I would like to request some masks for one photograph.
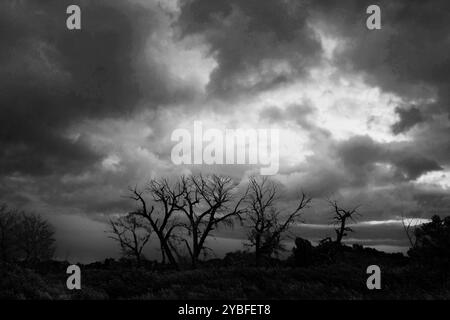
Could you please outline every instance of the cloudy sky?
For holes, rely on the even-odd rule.
[[[107,217],[132,210],[135,204],[125,197],[129,186],[142,186],[151,178],[212,171],[232,176],[238,184],[259,170],[251,166],[175,166],[171,160],[171,133],[178,128],[191,129],[195,120],[210,128],[271,128],[280,130],[280,171],[274,178],[284,186],[283,205],[289,206],[300,188],[314,197],[313,205],[303,217],[307,225],[295,228],[298,235],[315,240],[334,232],[328,227],[330,212],[325,199],[333,198],[348,206],[360,204],[363,217],[351,236],[356,241],[390,250],[407,244],[399,222],[400,215],[426,219],[435,214],[446,215],[450,206],[450,3],[445,0],[422,1],[400,0],[391,1],[197,0],[122,0],[70,1],[4,0],[0,12],[0,200],[16,207],[44,214],[57,228],[59,257],[84,260],[103,258],[117,253],[116,245],[105,235]],[[82,31],[69,31],[66,27],[66,7],[77,3],[82,9]],[[215,246],[218,251],[239,246],[240,231],[225,230],[218,234]],[[371,4],[380,5],[382,30],[366,29],[366,7]]]

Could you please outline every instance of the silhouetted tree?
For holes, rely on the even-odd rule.
[[[140,204],[140,208],[130,214],[144,217],[149,222],[150,226],[157,236],[160,243],[163,263],[166,257],[171,265],[178,269],[178,264],[174,252],[175,248],[172,242],[174,238],[174,229],[180,225],[174,215],[177,209],[177,205],[183,195],[183,190],[178,183],[175,186],[171,187],[165,178],[160,180],[151,180],[145,190],[151,195],[154,205],[148,206],[142,191],[139,191],[135,188],[131,190],[131,198]],[[154,208],[156,204],[158,207]]]
[[[123,254],[127,257],[134,257],[139,265],[144,257],[142,253],[145,246],[148,242],[151,236],[150,228],[144,222],[142,217],[130,214],[120,217],[114,220],[110,219],[111,234],[110,238],[118,242],[122,250]]]
[[[33,213],[28,213],[20,212],[16,242],[20,253],[20,257],[26,261],[38,261],[51,259],[53,257],[55,249],[54,228],[44,219],[40,215]]]
[[[9,261],[17,257],[17,245],[16,241],[18,228],[18,224],[19,212],[13,209],[9,209],[5,203],[0,206],[0,257],[1,261]]]
[[[349,210],[343,208],[338,205],[337,201],[331,201],[330,199],[329,203],[332,208],[334,213],[333,220],[337,228],[335,228],[336,238],[335,243],[339,245],[341,244],[343,237],[347,236],[347,232],[353,232],[353,229],[346,225],[348,219],[355,221],[356,216],[361,215],[357,212],[358,206]]]
[[[232,226],[234,219],[241,219],[241,215],[244,211],[240,206],[245,198],[245,194],[238,196],[236,188],[231,178],[214,175],[206,177],[199,175],[200,176],[181,177],[179,185],[183,191],[183,201],[176,204],[177,209],[185,214],[188,221],[182,224],[187,231],[189,239],[183,239],[190,257],[192,265],[195,268],[202,252],[207,249],[205,245],[205,241],[212,231],[221,226]]]
[[[249,183],[249,191],[247,201],[247,216],[246,214],[247,225],[249,229],[248,238],[250,245],[255,248],[256,263],[258,264],[263,256],[269,257],[283,248],[281,244],[282,237],[288,230],[293,223],[298,220],[302,213],[302,210],[311,202],[311,198],[302,193],[294,210],[286,215],[282,216],[280,212],[276,207],[277,197],[277,185],[266,176],[259,179],[251,177]]]

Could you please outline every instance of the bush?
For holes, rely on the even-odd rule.
[[[22,268],[18,266],[10,264],[2,264],[0,267],[0,300],[11,300],[34,299],[32,300],[41,299],[51,299],[57,292],[56,288],[50,285],[39,275],[33,271],[28,269]]]
[[[431,266],[437,267],[443,270],[447,273],[450,266],[450,217],[446,217],[445,219],[441,219],[439,216],[435,215],[430,223],[424,224],[417,228],[414,233],[416,238],[415,246],[408,251],[408,255],[415,261],[421,264]]]

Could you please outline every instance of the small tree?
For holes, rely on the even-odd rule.
[[[39,215],[34,213],[26,213],[22,212],[19,217],[17,236],[16,240],[19,251],[20,257],[28,262],[33,261],[47,260],[53,257],[55,250],[54,227]]]
[[[251,247],[255,248],[256,263],[258,264],[263,256],[268,257],[277,252],[283,249],[281,243],[282,237],[288,230],[300,217],[304,208],[308,206],[312,199],[302,193],[294,210],[287,214],[283,218],[280,212],[276,207],[278,189],[276,184],[265,176],[259,180],[251,176],[249,183],[249,192],[247,202],[247,213],[246,218],[249,231],[248,238]]]
[[[118,242],[125,257],[134,257],[139,265],[144,257],[142,253],[143,249],[150,239],[151,235],[150,230],[141,217],[130,214],[129,213],[128,215],[120,217],[114,220],[109,221],[111,229],[110,233],[112,234],[110,238]]]
[[[341,244],[343,237],[347,236],[347,232],[353,232],[354,230],[346,225],[349,219],[355,222],[355,217],[361,214],[357,213],[358,206],[349,210],[343,208],[338,205],[337,201],[331,201],[330,199],[329,203],[333,210],[334,215],[333,218],[334,223],[337,227],[335,229],[336,234],[336,238],[335,243],[339,245]]]
[[[32,213],[27,213],[13,209],[8,208],[4,203],[0,207],[0,260],[5,261],[23,260],[27,262],[52,259],[55,249],[54,228],[47,220],[43,219],[40,215]]]

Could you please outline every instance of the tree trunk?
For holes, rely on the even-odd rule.
[[[261,238],[260,234],[257,234],[255,238],[255,260],[256,266],[259,266],[261,258]]]
[[[163,243],[165,253],[168,259],[170,264],[176,269],[178,270],[178,263],[176,261],[175,257],[173,255],[171,250],[166,242]]]

